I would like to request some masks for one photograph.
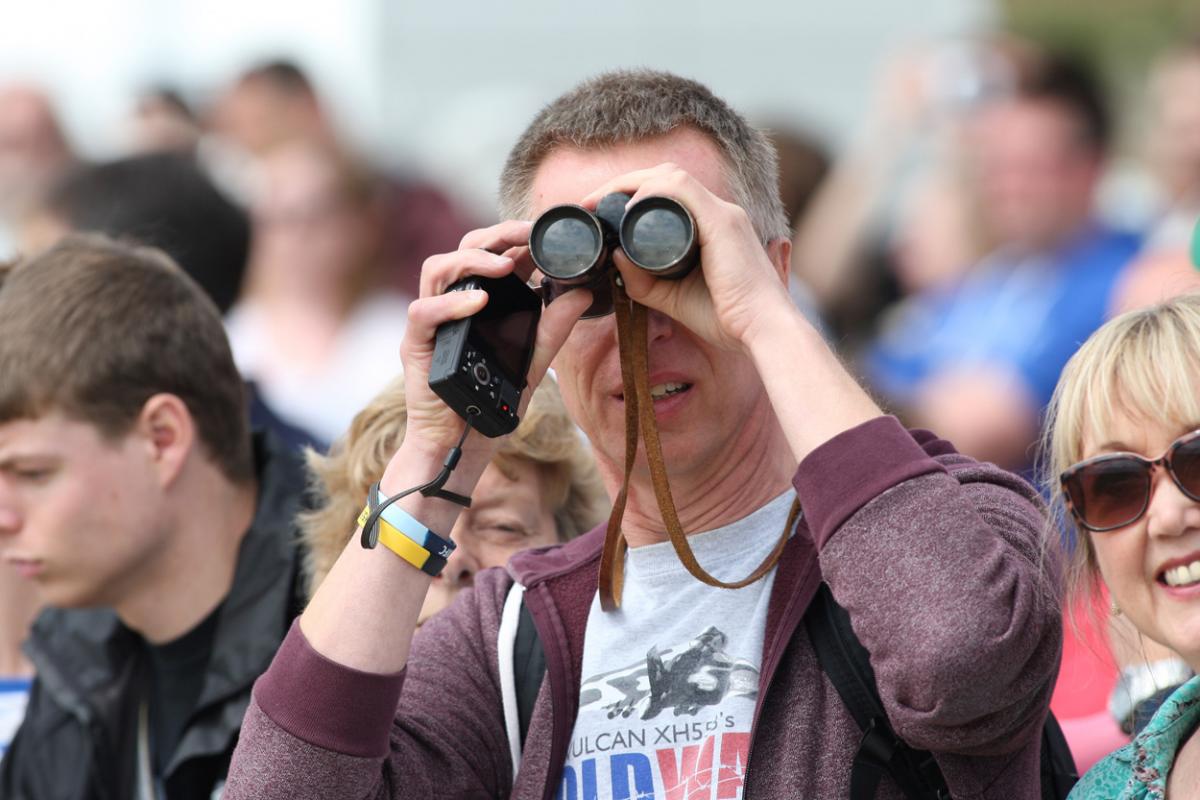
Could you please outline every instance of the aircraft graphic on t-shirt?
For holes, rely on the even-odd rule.
[[[607,711],[608,718],[628,718],[637,710],[641,720],[652,719],[669,707],[675,716],[694,716],[704,707],[719,704],[727,695],[756,698],[759,679],[758,667],[746,659],[732,657],[725,652],[727,636],[713,625],[686,644],[659,650],[657,645],[650,648],[644,661],[586,679],[581,689],[580,709],[597,704]]]

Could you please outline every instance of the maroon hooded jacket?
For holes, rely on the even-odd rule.
[[[846,431],[815,450],[800,466],[794,480],[805,518],[781,558],[769,606],[758,699],[746,771],[745,798],[846,798],[852,762],[861,734],[817,661],[801,619],[821,579],[827,582],[869,651],[887,713],[896,731],[912,746],[933,751],[955,798],[1038,798],[1039,741],[1061,649],[1061,615],[1056,597],[1057,561],[1043,557],[1040,503],[1034,489],[1006,471],[968,459],[928,432],[908,432],[888,416]],[[507,571],[492,570],[417,633],[405,671],[392,675],[367,674],[338,665],[316,653],[295,625],[270,668],[256,686],[226,787],[225,800],[360,798],[555,798],[576,715],[585,627],[596,585],[602,529],[562,546],[515,556]],[[535,704],[519,769],[514,773],[503,707],[498,639],[505,599],[515,580],[525,586],[525,598],[545,648],[548,673]],[[693,786],[662,800],[692,800],[717,793],[715,780],[709,788]],[[885,778],[879,798],[901,798],[899,790]]]

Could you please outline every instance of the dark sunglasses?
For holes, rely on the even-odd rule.
[[[1078,463],[1062,473],[1060,480],[1069,507],[1075,519],[1086,529],[1097,532],[1111,531],[1133,523],[1143,516],[1150,503],[1154,469],[1163,466],[1174,482],[1187,497],[1200,503],[1200,429],[1187,434],[1174,441],[1160,458],[1152,460],[1130,453],[1106,454]]]

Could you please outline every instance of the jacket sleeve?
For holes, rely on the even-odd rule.
[[[227,800],[323,800],[332,796],[349,800],[453,797],[476,798],[503,796],[513,783],[497,669],[496,631],[508,581],[501,569],[481,574],[474,589],[462,593],[450,608],[431,619],[416,635],[405,671],[394,675],[374,675],[353,670],[325,659],[309,645],[295,623],[269,669],[257,682],[234,756],[224,795]]]
[[[911,745],[935,752],[949,780],[958,767],[979,773],[980,760],[1002,763],[1038,739],[1056,676],[1062,641],[1057,559],[1040,547],[1045,523],[1038,495],[1024,481],[995,467],[960,456],[947,444],[925,433],[921,444],[892,417],[881,417],[839,435],[811,453],[800,466],[795,481],[818,550],[822,574],[838,602],[848,610],[856,633],[869,652],[886,709],[895,731]]]

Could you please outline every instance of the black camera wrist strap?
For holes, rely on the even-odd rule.
[[[785,526],[774,548],[749,576],[739,581],[727,582],[715,578],[698,563],[680,523],[671,492],[650,392],[648,362],[647,308],[629,299],[618,273],[614,270],[612,274],[614,302],[625,406],[626,450],[623,482],[612,509],[603,546],[599,571],[599,590],[602,610],[609,611],[619,608],[623,588],[625,555],[627,544],[620,527],[628,497],[629,482],[638,448],[639,429],[644,444],[653,487],[664,525],[677,556],[691,575],[707,585],[732,589],[744,587],[763,577],[777,564],[800,513],[799,498],[794,501]]]
[[[442,499],[466,508],[470,508],[472,500],[469,496],[443,489],[462,456],[462,448],[472,428],[469,416],[457,445],[450,450],[438,475],[427,483],[407,489],[389,497],[383,497],[379,481],[375,482],[368,491],[369,515],[361,528],[360,541],[362,548],[373,549],[379,540],[378,523],[385,510],[400,499],[417,492],[424,496]]]

